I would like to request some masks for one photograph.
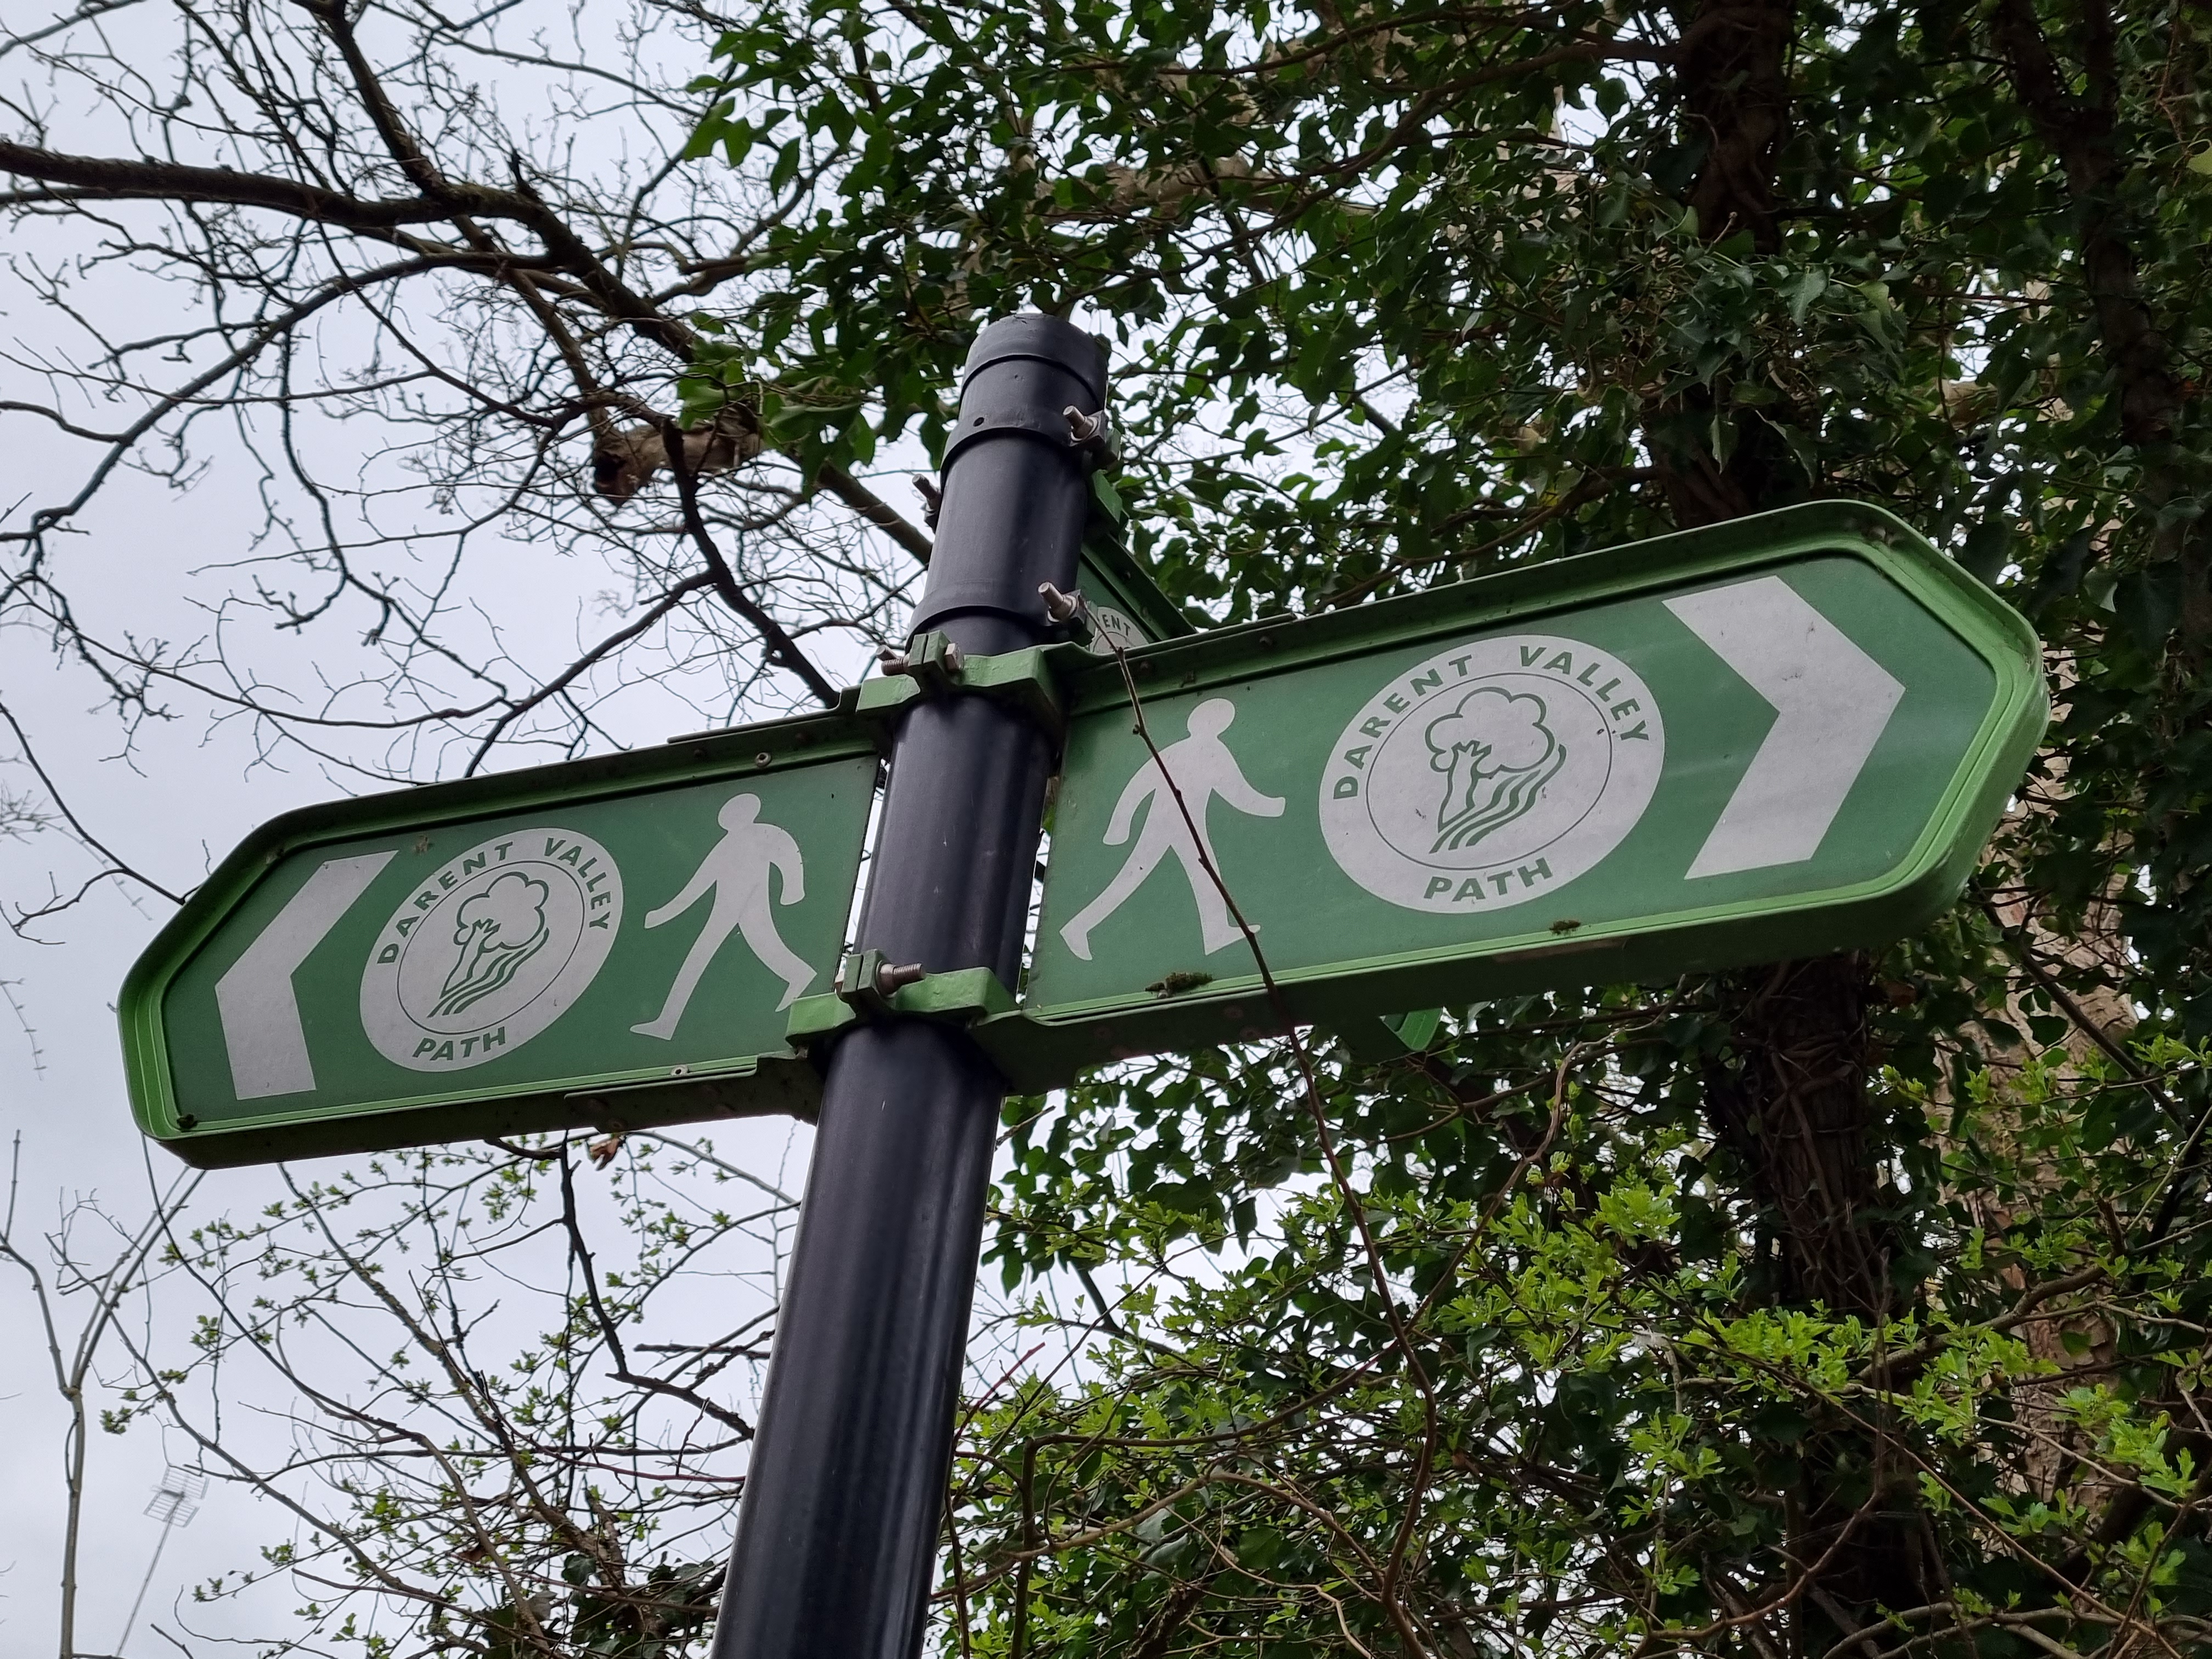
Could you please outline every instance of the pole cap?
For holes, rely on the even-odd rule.
[[[963,373],[963,386],[984,368],[1008,360],[1033,359],[1053,364],[1079,378],[1091,394],[1094,408],[1104,405],[1107,383],[1108,349],[1104,341],[1061,318],[1039,313],[1026,313],[999,319],[982,329],[971,349]]]

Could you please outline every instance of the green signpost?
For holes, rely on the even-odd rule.
[[[1279,1030],[1250,949],[1204,864],[1210,860],[1249,923],[1291,1015],[1372,1036],[1378,1015],[1570,983],[1626,981],[1882,942],[1927,923],[1954,898],[2041,733],[2048,713],[2037,641],[2020,618],[1899,521],[1871,507],[1826,502],[1299,622],[1262,622],[1139,649],[1127,660],[1171,789],[1137,732],[1120,664],[1087,666],[1067,686],[1071,724],[1036,948],[1021,1007],[980,1026],[977,1037],[1021,1085],[1040,1089],[1116,1056],[1206,1046]]]
[[[1389,1050],[1382,1016],[1552,986],[1638,980],[1882,942],[1923,926],[1954,899],[2041,732],[2048,711],[2037,644],[2024,622],[1898,520],[1865,506],[1824,502],[1346,611],[1166,638],[1116,658],[1103,639],[936,670],[928,695],[1021,693],[1066,725],[1042,923],[1018,1005],[981,969],[894,991],[883,1009],[975,1018],[975,1037],[1019,1088],[1040,1091],[1113,1059],[1267,1036],[1284,1024],[1208,862],[1254,931],[1290,1016],[1336,1028],[1364,1052]],[[848,1030],[869,988],[833,985],[887,720],[921,692],[896,679],[829,714],[708,735],[667,748],[312,808],[266,825],[222,866],[133,969],[121,1006],[134,1101],[143,1127],[193,1163],[214,1165],[568,1126],[636,1126],[758,1112],[812,1114],[820,1087],[805,1051]],[[1139,633],[1185,627],[1125,553],[1091,544],[1083,577]],[[1172,789],[1134,726],[1132,681]]]
[[[134,1104],[142,1128],[191,1163],[212,1166],[574,1126],[635,1127],[738,1114],[812,1113],[820,1091],[815,1068],[785,1043],[786,1008],[830,983],[845,929],[878,764],[875,729],[833,714],[713,734],[645,751],[331,804],[279,817],[241,845],[155,941],[127,980],[119,1007]]]
[[[1925,925],[1955,898],[2042,732],[2048,712],[2038,643],[2022,620],[1899,521],[1871,507],[1826,502],[1316,617],[1195,633],[1111,538],[1080,538],[1105,414],[1101,347],[1058,318],[994,323],[970,358],[918,635],[833,714],[714,733],[624,755],[307,809],[264,826],[220,867],[133,968],[119,1004],[134,1108],[144,1130],[191,1163],[210,1166],[506,1133],[788,1111],[822,1121],[714,1648],[719,1659],[919,1651],[994,1135],[1006,1085],[1035,1092],[1115,1058],[1256,1039],[1301,1022],[1334,1027],[1355,1048],[1420,1047],[1425,1010],[1565,984],[1629,981],[1881,943]],[[883,754],[891,757],[876,860],[851,954],[845,940]],[[1023,971],[1024,903],[1055,756],[1042,914]],[[1059,585],[1084,588],[1088,629]]]

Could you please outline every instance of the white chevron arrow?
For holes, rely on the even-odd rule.
[[[1902,685],[1777,575],[1769,575],[1666,601],[1666,606],[1776,709],[1777,718],[1686,874],[1692,878],[1803,861],[1813,857],[1905,693]]]
[[[312,1091],[316,1085],[291,976],[396,854],[387,851],[323,862],[216,984],[216,996],[236,1097],[240,1101]]]

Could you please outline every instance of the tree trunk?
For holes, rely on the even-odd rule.
[[[1778,1252],[1774,1289],[1783,1301],[1879,1322],[1890,1313],[1892,1244],[1876,1212],[1881,1206],[1875,1148],[1869,1146],[1865,957],[1850,955],[1779,963],[1731,977],[1732,1054],[1705,1070],[1706,1109],[1717,1137],[1741,1162],[1770,1221]]]
[[[1705,1111],[1715,1140],[1735,1156],[1747,1195],[1758,1208],[1769,1293],[1784,1302],[1881,1323],[1892,1311],[1895,1238],[1886,1212],[1869,1092],[1868,959],[1850,955],[1772,964],[1717,981],[1730,1048],[1705,1070]],[[1701,239],[1714,243],[1747,233],[1757,252],[1778,252],[1790,207],[1778,191],[1779,165],[1791,126],[1790,59],[1796,20],[1791,0],[1695,0],[1676,10],[1683,51],[1677,67],[1685,142],[1700,153],[1688,198]],[[1818,1654],[1863,1622],[1864,1609],[1923,1604],[1933,1567],[1907,1472],[1890,1466],[1881,1437],[1848,1429],[1818,1429],[1803,1444],[1802,1482],[1791,1502],[1790,1555],[1801,1567],[1825,1561],[1815,1582],[1790,1602],[1790,1651]],[[1646,428],[1673,518],[1685,528],[1765,510],[1802,495],[1809,486],[1777,425],[1792,418],[1786,408],[1729,411],[1724,381],[1653,412]],[[1724,455],[1711,450],[1717,416],[1732,428]],[[1766,1600],[1781,1587],[1767,1584],[1753,1600]]]
[[[2155,513],[2191,490],[2173,442],[2186,394],[2168,337],[2142,294],[2138,259],[2118,189],[2126,163],[2119,145],[2116,21],[2107,0],[2083,0],[2078,9],[2079,64],[2061,60],[2029,0],[1996,0],[1990,31],[2015,95],[2039,137],[2060,166],[2080,237],[2080,277],[2112,370],[2122,438],[2143,453],[2143,473],[2135,493],[2141,506]],[[2161,561],[2174,568],[2185,651],[2192,669],[2201,668],[2212,647],[2212,562],[2195,512],[2163,514],[2154,540]]]
[[[1784,1297],[1874,1318],[1887,1307],[1889,1243],[1875,1214],[1875,1168],[1868,1136],[1866,962],[1854,956],[1766,967],[1723,981],[1735,1053],[1707,1076],[1707,1111],[1716,1135],[1741,1162],[1753,1194],[1769,1218]],[[1699,168],[1687,196],[1709,242],[1747,231],[1762,252],[1778,249],[1787,207],[1777,192],[1778,167],[1790,126],[1789,59],[1796,21],[1791,0],[1696,0],[1677,10],[1682,49],[1679,69],[1684,140],[1700,152]],[[1794,491],[1786,446],[1767,418],[1744,410],[1725,458],[1689,438],[1709,429],[1723,386],[1698,409],[1662,412],[1654,424],[1674,440],[1662,457],[1672,516],[1685,529],[1778,506]]]

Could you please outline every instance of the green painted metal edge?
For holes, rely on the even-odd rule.
[[[1413,952],[1275,976],[1290,1018],[1342,1029],[1378,1015],[1585,984],[1633,982],[1682,968],[1705,970],[1887,943],[1927,925],[1954,901],[2041,737],[2050,713],[2039,643],[2026,620],[1893,515],[1869,503],[1815,502],[1310,618],[1266,620],[1131,651],[1127,662],[1141,692],[1176,696],[1244,677],[1366,653],[1394,643],[1528,621],[1560,611],[1824,554],[1860,557],[1905,589],[1991,667],[1996,690],[1974,738],[1921,836],[1888,875],[1778,905],[1769,898],[1695,908],[1639,925],[1592,926],[1565,941],[1544,931],[1492,942],[1478,957],[1447,949]],[[1065,1085],[1085,1068],[1124,1058],[1278,1035],[1285,1023],[1255,970],[1179,994],[1024,1008],[979,1024],[974,1034],[1016,1087],[1028,1093]],[[1067,683],[1072,715],[1125,706],[1119,669],[1110,662],[1083,669]]]
[[[1063,643],[1026,647],[1002,654],[969,657],[941,691],[933,692],[916,674],[903,671],[872,676],[847,696],[856,713],[873,723],[879,746],[888,751],[889,736],[907,708],[933,696],[981,695],[1024,714],[1058,746],[1066,735],[1066,713],[1060,685],[1078,665],[1092,661],[1091,654],[1077,645]]]
[[[188,1163],[204,1168],[396,1148],[423,1143],[589,1127],[626,1129],[730,1116],[787,1114],[811,1119],[819,1103],[819,1074],[802,1054],[788,1049],[702,1064],[559,1079],[488,1095],[480,1089],[408,1097],[372,1109],[322,1108],[257,1118],[251,1125],[185,1127],[179,1121],[162,1040],[162,1003],[175,976],[270,867],[295,852],[338,841],[728,777],[750,777],[878,753],[876,726],[854,714],[850,691],[836,711],[680,738],[664,746],[310,805],[283,815],[256,829],[225,859],[150,942],[127,974],[118,1004],[128,1092],[139,1128]]]
[[[975,968],[929,975],[877,1000],[884,1012],[965,1024],[1012,1011],[1016,998],[990,968]],[[848,991],[842,990],[799,998],[788,1011],[785,1035],[793,1048],[813,1048],[868,1020],[867,999]]]

